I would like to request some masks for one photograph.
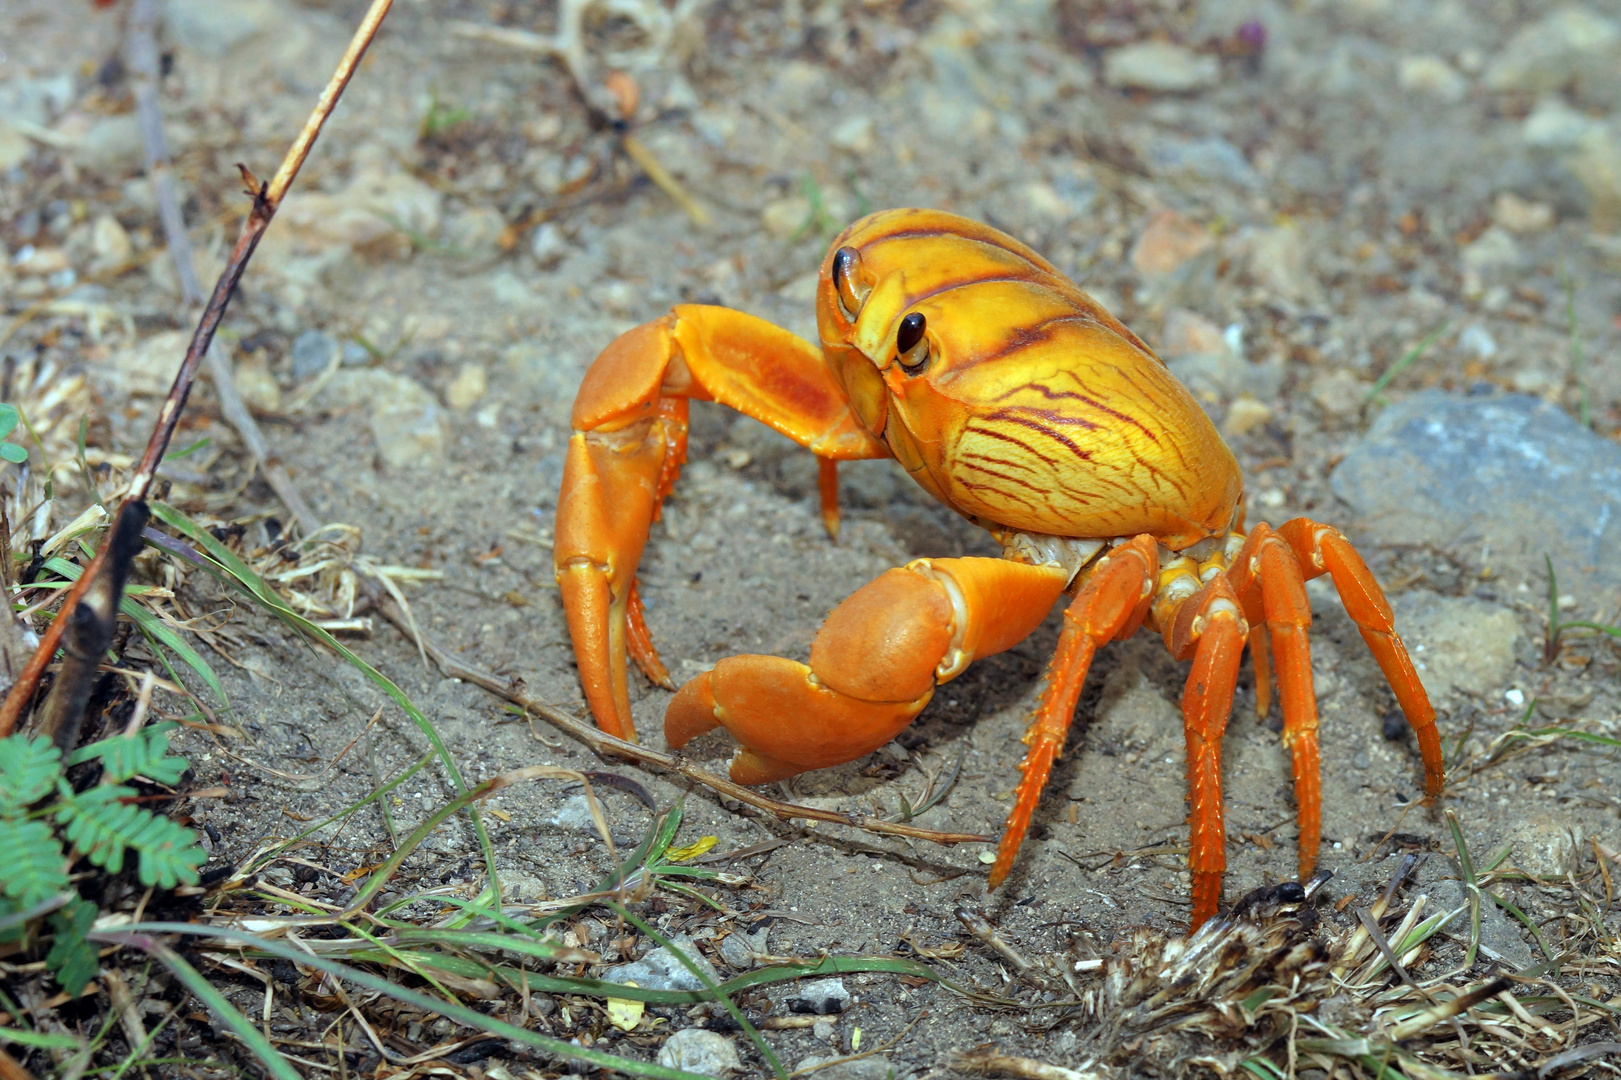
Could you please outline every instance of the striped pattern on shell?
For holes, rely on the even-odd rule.
[[[1150,533],[1172,548],[1182,548],[1228,528],[1241,493],[1240,470],[1209,419],[1143,341],[1028,247],[988,226],[936,210],[893,210],[870,215],[847,230],[832,247],[853,246],[872,291],[854,324],[839,309],[830,275],[831,255],[824,267],[817,308],[823,347],[861,413],[921,485],[969,517],[1025,531],[1091,539]],[[895,327],[912,311],[926,316],[931,360],[919,374],[909,374],[895,361]],[[880,406],[858,407],[878,391],[873,378],[881,378],[887,400]]]

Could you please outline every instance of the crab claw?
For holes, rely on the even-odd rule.
[[[1057,566],[1031,566],[1000,559],[964,558],[915,561],[881,575],[834,608],[812,644],[809,665],[774,656],[746,655],[730,657],[686,683],[668,705],[665,716],[665,739],[677,750],[698,735],[722,725],[740,744],[729,773],[738,783],[759,784],[854,760],[878,748],[899,733],[928,703],[937,685],[956,677],[972,660],[1011,648],[1039,626],[1068,581],[1068,572]]]
[[[685,439],[685,401],[678,401],[679,410],[661,408],[659,416],[615,431],[577,432],[570,440],[564,470],[562,505],[558,514],[554,550],[556,574],[588,704],[603,730],[622,739],[636,739],[628,697],[626,660],[628,631],[636,571],[656,509],[669,443],[678,433]]]
[[[836,461],[889,456],[886,447],[858,423],[817,347],[760,319],[723,308],[681,305],[664,317],[627,331],[607,346],[588,369],[573,406],[572,426],[557,513],[554,565],[586,699],[601,729],[620,738],[635,740],[627,683],[627,652],[655,684],[668,685],[668,675],[648,635],[635,585],[638,564],[663,498],[670,493],[686,455],[688,399],[715,400],[765,423],[817,455],[823,515],[830,533],[838,532]]]

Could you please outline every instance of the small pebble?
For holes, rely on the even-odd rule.
[[[295,378],[301,381],[321,373],[331,364],[338,346],[333,338],[319,330],[309,329],[300,333],[294,340],[290,352],[292,371]]]
[[[1214,238],[1209,229],[1173,210],[1165,209],[1154,215],[1134,246],[1131,255],[1132,265],[1143,274],[1167,274],[1214,245]]]
[[[1274,415],[1273,411],[1268,405],[1246,395],[1235,400],[1229,408],[1227,416],[1223,424],[1223,432],[1230,436],[1241,436],[1267,423]]]
[[[799,985],[786,1003],[790,1011],[803,1014],[833,1015],[843,1012],[852,1003],[851,995],[840,978],[826,978],[806,982]]]
[[[1148,41],[1136,43],[1112,50],[1104,56],[1104,81],[1112,87],[1168,93],[1184,93],[1212,86],[1219,82],[1220,68],[1216,57],[1197,53],[1185,47],[1165,42]]]
[[[1511,192],[1504,191],[1498,195],[1493,207],[1493,222],[1512,233],[1521,234],[1539,231],[1550,227],[1554,222],[1554,210],[1549,204],[1523,199]]]
[[[543,267],[553,264],[559,260],[568,252],[569,246],[559,227],[551,222],[545,222],[536,227],[531,237],[530,249],[532,257]]]
[[[667,1068],[678,1069],[711,1077],[722,1077],[743,1069],[735,1044],[723,1035],[701,1028],[691,1027],[674,1032],[660,1048],[657,1055],[658,1063]]]
[[[455,379],[446,390],[446,401],[453,409],[464,410],[469,408],[480,400],[487,390],[487,379],[485,370],[481,365],[469,363],[463,365]]]

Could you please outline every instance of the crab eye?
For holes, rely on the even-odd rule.
[[[914,374],[921,369],[928,359],[928,344],[924,334],[926,323],[925,315],[914,312],[903,317],[899,325],[896,338],[897,358],[904,369]]]
[[[850,321],[856,320],[871,288],[858,280],[861,260],[858,250],[847,246],[837,250],[833,257],[831,271],[836,292],[842,312]]]

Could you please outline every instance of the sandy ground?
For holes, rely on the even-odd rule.
[[[570,401],[586,364],[616,334],[685,300],[730,304],[810,335],[812,276],[831,233],[869,206],[934,205],[991,221],[1046,253],[1169,358],[1228,431],[1257,511],[1273,523],[1303,512],[1344,526],[1385,582],[1437,693],[1443,739],[1474,754],[1539,699],[1541,719],[1617,734],[1617,653],[1586,640],[1545,666],[1541,559],[1501,566],[1470,543],[1391,547],[1360,531],[1327,480],[1373,419],[1369,386],[1437,328],[1441,334],[1384,391],[1395,402],[1420,388],[1517,390],[1590,413],[1600,436],[1621,428],[1616,225],[1615,42],[1576,37],[1551,77],[1514,72],[1509,39],[1547,14],[1539,4],[969,2],[709,3],[636,71],[643,92],[634,132],[714,216],[700,229],[627,160],[554,62],[450,33],[450,20],[550,30],[553,4],[400,2],[252,267],[223,334],[271,442],[322,519],[355,526],[376,561],[443,573],[406,589],[417,619],[451,649],[584,716],[548,552]],[[686,841],[713,834],[724,852],[783,837],[791,842],[732,865],[752,880],[726,902],[769,924],[772,953],[893,952],[905,933],[933,945],[963,938],[953,908],[979,906],[1024,949],[1061,952],[1075,933],[1183,924],[1189,912],[1179,665],[1148,635],[1103,651],[1018,868],[1005,890],[985,895],[981,845],[946,848],[750,817],[520,721],[484,692],[425,670],[413,647],[382,622],[354,645],[424,708],[471,779],[543,762],[634,776],[664,806],[686,797]],[[166,257],[96,279],[98,261],[153,253],[162,235],[131,133],[117,9],[17,0],[0,9],[0,113],[64,134],[0,165],[0,288],[12,317],[46,294],[89,302],[33,315],[3,347],[25,370],[85,373],[95,454],[138,453],[186,327]],[[751,421],[695,405],[691,460],[642,564],[650,626],[677,680],[740,650],[803,657],[823,613],[882,570],[917,556],[993,552],[986,540],[881,462],[845,470],[845,532],[836,546],[821,533],[809,458]],[[385,707],[370,741],[333,763],[385,700],[340,660],[311,649],[193,575],[174,610],[224,629],[201,637],[246,739],[188,742],[200,783],[228,785],[230,797],[191,809],[229,859],[343,806],[421,755],[425,743],[395,708]],[[213,280],[241,207],[234,161],[268,176],[364,4],[173,3],[163,101],[204,281]],[[957,785],[920,825],[997,834],[1017,780],[1023,725],[1057,634],[1056,615],[1026,642],[952,682],[894,746],[787,786],[795,801],[888,814],[961,763]],[[1331,591],[1315,586],[1314,654],[1322,714],[1324,847],[1332,894],[1366,896],[1389,876],[1387,832],[1450,853],[1440,807],[1406,807],[1422,785],[1412,740],[1383,735],[1395,702]],[[1448,793],[1477,852],[1512,842],[1526,869],[1558,874],[1617,836],[1614,751],[1566,740],[1471,777]],[[825,1029],[772,1036],[785,1060],[886,1041],[919,1020],[888,1058],[898,1076],[927,1073],[948,1049],[993,1039],[1058,1061],[1075,1042],[1065,1025],[972,1009],[944,991],[855,977],[856,1009]],[[1257,721],[1246,677],[1225,746],[1231,897],[1295,873],[1292,786],[1276,723]],[[538,781],[492,800],[504,884],[513,903],[575,893],[609,864],[572,788]],[[174,464],[172,501],[203,520],[244,522],[243,548],[264,547],[284,518],[203,388],[178,441],[210,447]],[[409,862],[400,887],[481,887],[471,832],[449,825]],[[368,810],[307,851],[339,872],[371,862],[387,836]],[[442,774],[422,773],[393,803],[404,827],[452,794]],[[626,791],[603,790],[615,837],[637,839],[652,815]],[[656,745],[667,693],[635,678],[631,697],[643,737]],[[593,56],[648,44],[631,25],[609,21],[588,37]],[[973,947],[953,970],[990,987],[1002,984],[991,956]],[[718,768],[730,746],[718,735],[692,749]],[[1505,927],[1502,947],[1528,962],[1530,947]],[[1615,620],[1582,597],[1571,617]],[[1613,3],[1592,5],[1592,20],[1621,19]],[[1586,367],[1572,365],[1572,319]]]

